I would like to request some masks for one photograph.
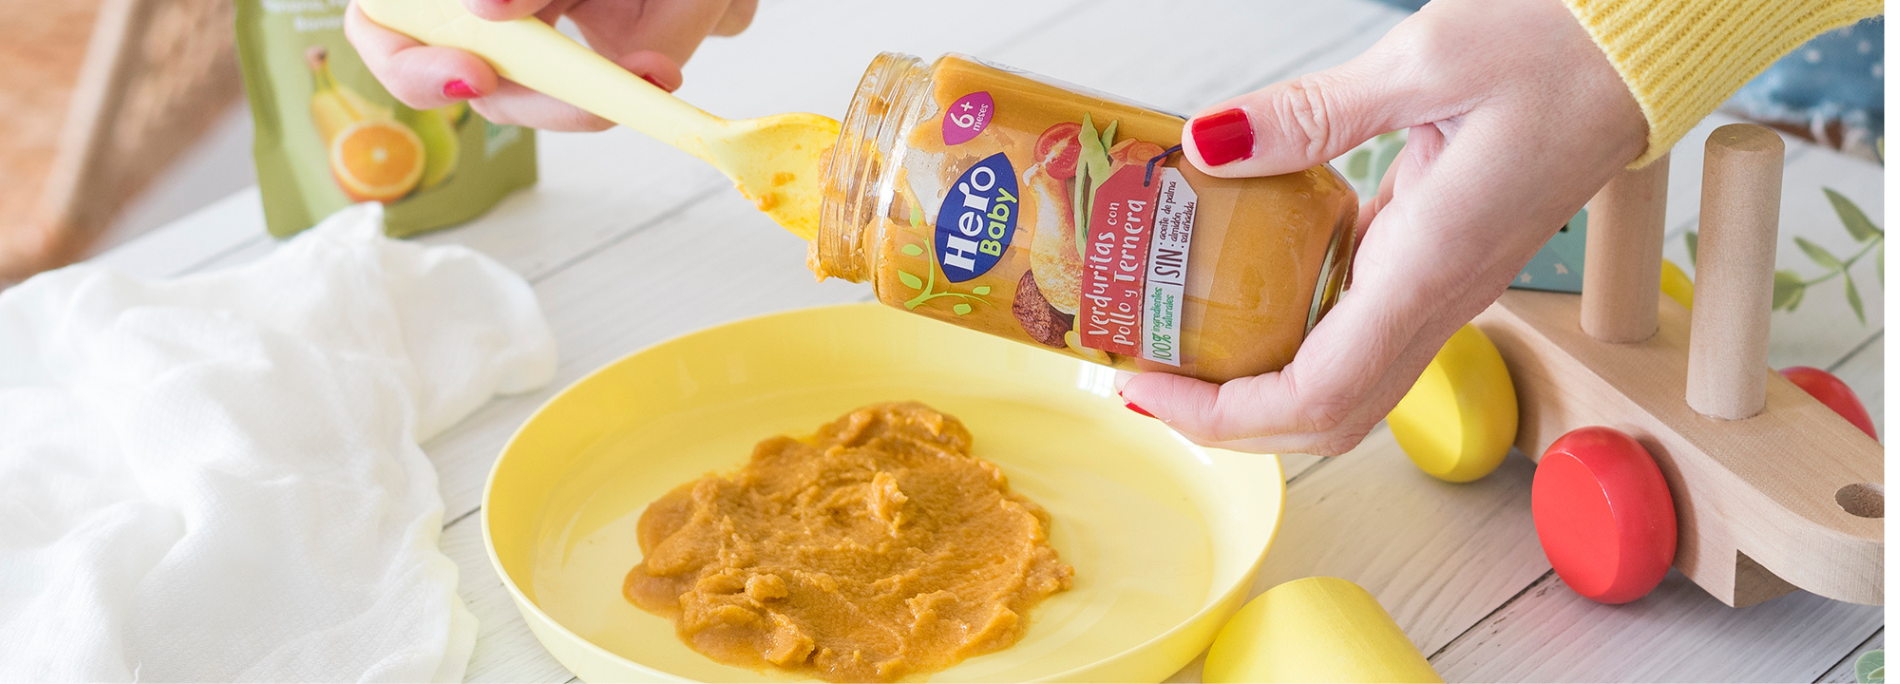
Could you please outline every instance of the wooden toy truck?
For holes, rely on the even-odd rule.
[[[1496,345],[1515,387],[1519,414],[1515,445],[1534,460],[1568,430],[1604,425],[1632,436],[1653,457],[1669,487],[1679,531],[1672,565],[1723,603],[1740,608],[1798,589],[1845,602],[1883,604],[1884,496],[1882,445],[1768,367],[1767,350],[1784,144],[1776,134],[1760,126],[1730,125],[1716,130],[1707,143],[1703,180],[1700,244],[1693,312],[1659,291],[1668,159],[1616,177],[1591,201],[1582,295],[1511,290],[1473,322]]]

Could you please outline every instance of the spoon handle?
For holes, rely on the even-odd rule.
[[[716,127],[725,122],[675,97],[567,37],[534,17],[498,22],[487,21],[467,12],[461,0],[357,0],[368,18],[426,44],[463,49],[486,59],[499,75],[654,138],[707,161],[712,162],[702,136],[716,135]]]

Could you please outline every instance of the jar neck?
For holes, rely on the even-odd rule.
[[[810,266],[820,278],[835,277],[854,282],[864,282],[873,276],[877,229],[894,193],[887,179],[896,160],[893,151],[918,98],[927,95],[929,66],[918,57],[899,53],[882,53],[874,59],[859,83],[841,125],[840,135],[832,153],[824,182],[819,227],[810,249]]]

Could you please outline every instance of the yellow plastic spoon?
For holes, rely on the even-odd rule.
[[[794,113],[744,120],[725,120],[685,103],[531,17],[494,23],[468,13],[460,0],[358,0],[365,14],[378,23],[427,44],[459,48],[485,58],[501,76],[638,131],[707,161],[731,179],[743,194],[785,229],[810,241],[817,231],[825,157],[839,135],[839,122],[816,114]]]

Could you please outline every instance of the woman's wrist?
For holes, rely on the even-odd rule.
[[[1648,148],[1630,167],[1640,167],[1666,153],[1684,134],[1747,82],[1784,54],[1824,31],[1882,13],[1881,0],[1674,0],[1670,2],[1634,2],[1630,0],[1563,0],[1610,61],[1641,108],[1649,125]]]

